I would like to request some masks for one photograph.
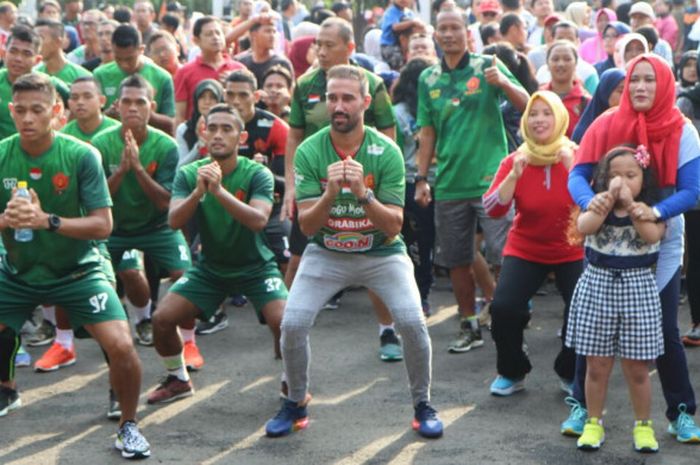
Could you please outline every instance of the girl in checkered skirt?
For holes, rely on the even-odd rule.
[[[640,451],[655,452],[658,448],[650,418],[651,389],[648,373],[648,362],[657,358],[664,351],[661,321],[661,306],[652,268],[658,259],[659,242],[665,231],[665,224],[653,222],[633,220],[630,214],[645,205],[653,205],[657,194],[653,173],[649,166],[650,156],[644,146],[635,147],[623,145],[611,149],[599,165],[594,188],[598,192],[605,192],[606,214],[589,210],[578,215],[577,228],[585,237],[585,253],[589,264],[577,284],[572,300],[566,340],[566,344],[587,359],[585,391],[589,416],[578,442],[579,449],[597,450],[604,440],[604,431],[601,420],[608,383],[615,356],[619,356],[630,393],[636,421],[633,433],[635,448]]]

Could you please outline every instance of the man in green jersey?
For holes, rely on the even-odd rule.
[[[281,436],[307,426],[309,353],[309,332],[324,302],[336,292],[348,286],[359,285],[372,289],[388,306],[405,343],[405,357],[414,409],[413,427],[423,437],[436,438],[442,435],[443,426],[430,404],[431,360],[431,344],[422,310],[420,296],[413,274],[413,267],[400,236],[403,220],[405,177],[403,158],[395,143],[374,129],[363,125],[363,114],[371,102],[366,75],[356,66],[340,65],[328,71],[327,109],[332,124],[304,141],[298,148],[294,164],[300,227],[305,234],[313,237],[305,251],[285,309],[282,325],[282,352],[289,393],[279,413],[265,425],[267,436]]]
[[[35,69],[36,70],[57,78],[69,85],[78,77],[91,75],[91,73],[80,66],[70,62],[63,51],[62,47],[65,34],[64,25],[57,21],[49,19],[38,19],[34,28],[41,38],[41,48],[40,52],[43,60]]]
[[[237,112],[226,104],[219,104],[211,108],[206,118],[206,135],[209,157],[181,167],[176,176],[169,215],[170,227],[181,228],[194,217],[198,222],[202,248],[200,260],[175,283],[159,305],[153,319],[156,350],[162,358],[168,374],[165,380],[148,396],[148,403],[168,402],[194,393],[185,365],[182,342],[177,331],[177,325],[197,317],[208,320],[231,292],[245,294],[255,308],[261,323],[266,323],[272,331],[276,357],[280,357],[279,341],[281,320],[287,296],[287,290],[276,263],[274,254],[266,244],[263,232],[272,209],[274,180],[271,172],[263,165],[238,154],[239,144],[247,138],[243,122]]]
[[[122,270],[119,263],[134,249],[142,251],[175,281],[191,265],[189,248],[182,233],[171,229],[167,223],[167,213],[178,157],[177,144],[170,136],[148,125],[150,114],[155,108],[152,86],[140,75],[136,74],[125,79],[120,85],[118,105],[122,123],[99,133],[91,142],[102,153],[102,161],[114,203],[114,228],[108,246],[116,271],[124,286],[125,294],[134,307],[138,342],[144,345],[152,345],[152,336],[150,316],[151,301],[149,284],[143,271],[134,269]]]
[[[71,85],[68,105],[73,119],[66,124],[61,132],[72,136],[87,143],[91,143],[93,137],[100,132],[106,129],[119,125],[118,121],[103,115],[101,109],[104,105],[106,100],[96,79],[91,76],[84,76],[75,79]]]
[[[52,119],[59,113],[54,87],[45,75],[31,74],[17,79],[13,86],[12,112],[19,133],[0,142],[0,171],[3,181],[0,190],[0,230],[8,252],[0,270],[0,416],[21,405],[14,378],[13,355],[19,344],[19,332],[22,324],[38,304],[49,302],[67,308],[72,326],[85,328],[98,342],[111,360],[110,376],[122,405],[120,427],[115,445],[127,459],[150,456],[150,447],[136,426],[135,417],[140,387],[141,365],[131,339],[125,314],[117,296],[102,270],[103,259],[94,245],[94,241],[107,238],[112,228],[111,199],[97,153],[86,144],[54,132],[51,128]],[[32,199],[18,198],[13,194],[19,181],[28,182]],[[27,242],[16,241],[15,232],[21,229],[32,229],[33,237]]]
[[[173,80],[169,73],[156,65],[144,55],[144,48],[139,31],[132,25],[123,24],[116,28],[112,36],[112,41],[114,61],[100,66],[93,72],[106,98],[106,114],[112,118],[119,119],[117,104],[119,97],[118,92],[122,81],[130,75],[138,74],[150,83],[155,92],[153,100],[157,103],[155,109],[151,112],[148,124],[160,129],[168,134],[174,134],[174,121],[175,109]]]
[[[484,233],[487,260],[497,269],[500,265],[502,251],[513,214],[499,219],[490,218],[485,212],[480,197],[486,192],[501,161],[507,154],[507,144],[500,108],[501,101],[506,97],[520,112],[524,109],[529,95],[506,67],[495,58],[470,53],[467,48],[467,29],[459,9],[440,12],[437,19],[436,38],[444,53],[443,61],[423,71],[419,79],[417,124],[420,128],[417,158],[418,167],[415,179],[415,199],[420,206],[427,206],[432,197],[427,179],[428,170],[433,156],[437,155],[437,166],[435,190],[436,263],[449,269],[452,286],[461,319],[459,336],[449,345],[449,352],[465,352],[484,345],[475,312],[475,287],[472,269],[474,257],[474,242],[477,220]]]
[[[326,103],[327,70],[336,65],[350,64],[350,58],[355,49],[354,35],[352,25],[344,19],[334,17],[323,21],[316,42],[319,68],[307,73],[298,80],[292,99],[289,121],[290,128],[285,151],[285,192],[281,215],[293,218],[294,204],[294,159],[297,148],[302,141],[330,124]],[[395,135],[396,120],[390,98],[381,78],[363,68],[359,68],[367,79],[371,101],[364,115],[364,122],[393,139]],[[380,358],[386,362],[400,361],[402,357],[400,342],[395,332],[390,313],[384,304],[370,291],[369,296],[372,301],[379,324],[380,344]],[[298,221],[294,219],[289,241],[290,257],[285,278],[287,286],[291,287],[302,254],[308,240],[299,229]],[[327,303],[326,308],[337,308],[337,295]]]

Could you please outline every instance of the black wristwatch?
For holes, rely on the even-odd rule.
[[[358,198],[358,204],[364,206],[369,204],[376,199],[373,192],[371,189],[366,189],[366,193],[364,198]]]
[[[416,174],[414,178],[414,184],[418,184],[419,182],[423,181],[427,182],[428,180],[427,176],[420,175]]]
[[[50,232],[54,232],[58,230],[60,228],[61,224],[61,218],[57,215],[53,214],[49,214],[48,219],[48,231]]]

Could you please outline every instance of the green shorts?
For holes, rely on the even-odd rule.
[[[287,300],[288,292],[281,274],[275,262],[270,262],[259,271],[240,279],[223,278],[216,274],[198,265],[193,266],[177,281],[171,286],[170,291],[178,294],[190,301],[201,310],[203,320],[208,320],[216,311],[228,295],[239,294],[245,295],[254,307],[260,322],[264,324],[262,309],[268,303],[275,300]]]
[[[0,271],[0,323],[9,327],[19,333],[25,320],[31,317],[33,311],[37,305],[48,304],[59,306],[66,310],[72,327],[78,328],[84,325],[115,320],[127,320],[127,315],[115,291],[103,272],[98,268],[73,281],[53,286],[31,286],[15,280],[5,272]]]
[[[127,266],[131,266],[136,259],[140,265],[138,269],[142,269],[137,250],[141,251],[151,259],[160,268],[169,272],[187,270],[191,265],[190,249],[181,231],[175,231],[169,228],[165,228],[151,233],[135,236],[110,236],[108,246],[114,267],[117,272],[135,268],[122,267],[122,261],[127,261]]]

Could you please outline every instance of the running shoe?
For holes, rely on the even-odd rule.
[[[7,415],[11,411],[15,410],[21,407],[21,399],[17,390],[16,390],[2,386],[0,386],[0,417]]]
[[[387,362],[403,361],[403,356],[401,342],[395,331],[392,329],[385,329],[380,337],[380,346],[379,355],[381,360]]]
[[[683,344],[687,346],[700,346],[700,324],[694,324],[682,338]]]
[[[677,441],[683,443],[700,443],[700,429],[696,424],[692,416],[687,413],[687,408],[686,404],[680,404],[678,409],[680,413],[676,420],[670,423],[668,429],[669,434],[675,436]]]
[[[56,333],[54,325],[48,320],[44,319],[40,325],[36,330],[33,336],[30,337],[27,342],[27,345],[31,347],[43,346],[52,343],[55,338]]]
[[[20,345],[19,349],[15,356],[15,367],[27,367],[31,365],[31,361],[32,359],[30,354],[26,350],[23,345]]]
[[[32,319],[29,319],[25,320],[21,329],[20,332],[21,335],[27,337],[34,335],[34,334],[38,328],[38,324],[37,326]]]
[[[561,424],[560,430],[561,434],[568,436],[577,437],[583,433],[584,427],[588,414],[587,410],[579,401],[572,397],[568,397],[564,400],[571,408],[569,417]]]
[[[115,448],[121,451],[122,457],[129,459],[139,459],[149,457],[151,454],[150,445],[143,435],[142,435],[134,421],[127,421],[118,429],[117,438],[115,442]]]
[[[605,439],[605,433],[602,424],[598,418],[592,417],[586,421],[583,430],[583,432],[577,441],[577,446],[579,450],[590,451],[595,451],[599,450]]]
[[[147,399],[147,404],[163,403],[167,403],[186,397],[192,396],[194,393],[194,389],[191,380],[185,381],[180,380],[176,375],[168,375],[153,392],[149,393]]]
[[[114,391],[111,388],[109,391],[109,401],[107,413],[107,418],[111,420],[120,420],[122,412],[121,411],[121,407],[119,402]]]
[[[309,422],[307,408],[309,396],[307,394],[307,402],[303,405],[288,399],[282,400],[282,407],[275,416],[267,422],[265,427],[267,437],[280,437],[306,428]]]
[[[147,346],[153,346],[153,333],[152,320],[149,318],[144,318],[135,325],[136,340],[140,345]]]
[[[437,411],[426,401],[422,401],[414,409],[415,413],[412,423],[412,428],[421,436],[425,438],[431,439],[440,438],[443,434],[443,424],[437,415]]]
[[[248,301],[246,297],[243,295],[237,294],[235,294],[231,296],[229,303],[234,306],[237,307],[242,307],[246,305]]]
[[[197,335],[208,335],[222,330],[228,327],[228,317],[226,313],[220,309],[208,320],[204,321],[199,321],[196,327],[196,331],[195,331]]]
[[[491,394],[497,396],[509,396],[525,389],[524,381],[524,377],[517,379],[513,379],[498,375],[491,385],[490,390]]]
[[[448,351],[452,353],[460,353],[469,351],[469,350],[483,346],[484,342],[482,338],[480,329],[473,329],[469,321],[465,320],[461,321],[459,336],[448,346]]]
[[[633,438],[634,448],[637,452],[650,453],[658,452],[659,448],[652,425],[652,420],[645,420],[643,421],[635,421],[635,425],[633,431]]]
[[[332,297],[323,305],[322,309],[325,310],[335,310],[339,308],[339,305],[342,294],[337,294]]]
[[[60,368],[73,365],[76,361],[76,353],[74,347],[67,349],[57,342],[54,342],[41,358],[35,362],[34,368],[36,372],[49,372],[58,370]]]
[[[203,358],[195,342],[196,341],[185,341],[183,348],[185,363],[188,370],[193,371],[197,371],[201,369],[205,363]]]
[[[476,310],[478,321],[480,326],[486,327],[490,327],[491,323],[491,317],[490,308],[491,302],[487,301],[483,298],[476,299]]]

